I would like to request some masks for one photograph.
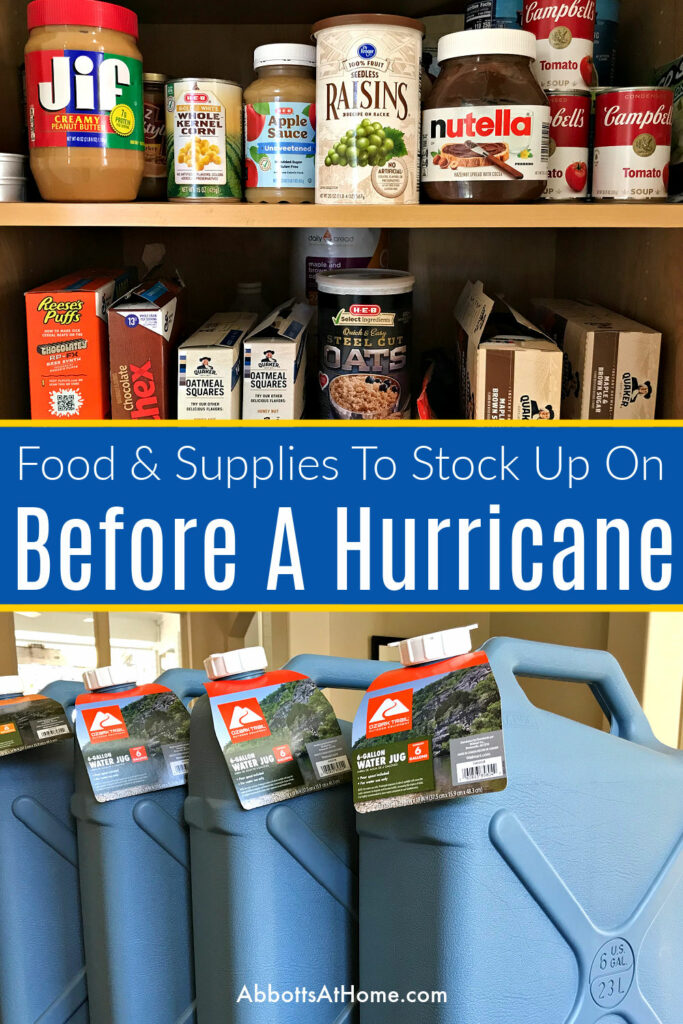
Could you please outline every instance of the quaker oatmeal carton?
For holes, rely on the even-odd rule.
[[[257,321],[256,313],[229,312],[216,314],[178,348],[178,418],[182,420],[227,420],[240,418],[242,399],[242,343]]]

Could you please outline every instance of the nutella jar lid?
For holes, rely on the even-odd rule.
[[[267,66],[289,65],[316,68],[316,49],[313,45],[303,44],[275,43],[262,45],[256,48],[254,52],[254,69]]]
[[[348,270],[324,272],[315,275],[319,292],[341,295],[351,294],[360,295],[383,295],[404,294],[412,291],[415,284],[415,277],[410,273],[403,271],[388,271],[376,269],[356,270]]]
[[[522,56],[536,59],[536,38],[532,33],[517,29],[481,29],[460,31],[441,37],[438,44],[438,63],[458,57],[501,54],[500,55]]]

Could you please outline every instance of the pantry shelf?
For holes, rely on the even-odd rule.
[[[426,228],[477,229],[506,228],[669,229],[683,228],[683,204],[621,205],[575,204],[542,204],[507,206],[484,205],[447,207],[436,205],[405,207],[389,206],[339,207],[310,205],[296,206],[275,206],[238,204],[214,205],[168,204],[162,203],[88,204],[5,203],[0,205],[0,227],[49,227],[216,228],[323,228],[333,222],[338,227],[358,228],[373,227],[415,229]]]

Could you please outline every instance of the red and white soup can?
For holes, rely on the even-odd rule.
[[[576,91],[549,94],[550,112],[550,151],[548,184],[543,198],[554,201],[566,201],[588,198],[590,120],[591,116],[591,99],[588,93]]]
[[[618,89],[602,92],[597,97],[595,119],[595,141],[592,194],[595,200],[631,201],[652,201],[665,199],[668,194],[669,169],[671,149],[674,94],[670,89],[642,87]]]
[[[522,27],[536,36],[537,58],[534,71],[543,89],[547,91],[585,90],[594,85],[596,80],[593,58],[596,12],[596,0],[524,0],[522,20]]]

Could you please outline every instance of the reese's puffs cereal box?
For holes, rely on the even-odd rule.
[[[110,305],[134,286],[136,279],[135,270],[129,269],[116,271],[88,271],[72,274],[26,293],[31,415],[33,419],[103,419],[110,415],[110,400],[107,313]]]

